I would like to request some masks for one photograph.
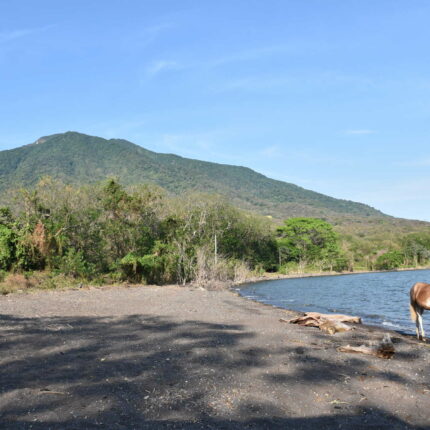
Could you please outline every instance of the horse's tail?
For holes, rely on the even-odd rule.
[[[410,316],[412,321],[415,322],[416,322],[417,317],[417,313],[414,306],[411,303],[409,306],[410,312]]]

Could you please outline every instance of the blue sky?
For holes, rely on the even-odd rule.
[[[0,149],[8,149],[32,142],[41,136],[71,130],[111,138],[125,138],[154,151],[169,152],[197,159],[248,166],[271,177],[289,182],[336,197],[365,202],[391,215],[430,221],[430,54],[430,2],[426,0],[258,0],[180,0],[7,1],[0,0]]]

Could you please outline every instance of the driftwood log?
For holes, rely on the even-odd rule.
[[[325,321],[319,326],[320,330],[324,331],[324,332],[329,334],[332,335],[338,332],[343,332],[348,331],[353,329],[352,327],[342,322],[336,321]]]
[[[379,343],[372,345],[368,346],[362,345],[353,347],[349,345],[337,348],[337,350],[341,352],[345,352],[360,353],[377,356],[378,357],[388,359],[394,355],[395,351],[394,345],[391,339],[389,334],[385,334],[383,338]]]
[[[339,332],[350,331],[352,327],[344,323],[348,323],[361,324],[361,319],[360,317],[337,314],[323,314],[315,312],[309,312],[301,316],[288,321],[289,320],[280,320],[286,322],[312,327],[317,327],[321,330],[327,333],[332,334]]]

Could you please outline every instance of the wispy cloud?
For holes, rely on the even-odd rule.
[[[159,74],[165,71],[172,70],[178,70],[182,68],[180,64],[179,63],[175,61],[165,60],[156,60],[158,61],[154,61],[148,65],[145,71],[146,71],[146,75],[150,77],[154,77]]]
[[[2,43],[14,40],[28,35],[32,33],[32,29],[21,29],[19,30],[13,30],[8,32],[4,32],[0,33],[0,43]]]
[[[344,133],[344,134],[349,135],[368,135],[376,133],[376,131],[375,130],[367,129],[353,129],[349,130],[345,130]]]
[[[149,76],[153,76],[166,69],[174,70],[195,69],[200,69],[209,70],[235,63],[243,62],[247,61],[260,60],[265,57],[280,55],[297,51],[296,47],[288,45],[276,45],[237,51],[224,55],[214,56],[200,60],[193,60],[185,58],[178,60],[158,60],[154,61],[148,65],[147,70]],[[236,81],[232,81],[226,84],[226,89],[244,89],[260,87],[275,86],[281,85],[285,82],[285,78],[274,78],[261,80],[259,77],[246,77]],[[150,40],[170,26],[161,26],[152,32],[149,32]]]
[[[33,34],[47,30],[55,26],[53,24],[45,26],[30,28],[18,29],[2,32],[0,34],[0,43],[4,43],[8,42],[28,36]]]

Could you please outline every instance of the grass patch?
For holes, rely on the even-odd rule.
[[[77,287],[81,282],[78,280],[71,277],[68,277],[62,274],[55,274],[41,271],[43,272],[15,273],[6,274],[1,277],[0,275],[0,294],[5,295],[13,293],[20,293],[29,292],[35,290],[45,290],[64,289]]]

